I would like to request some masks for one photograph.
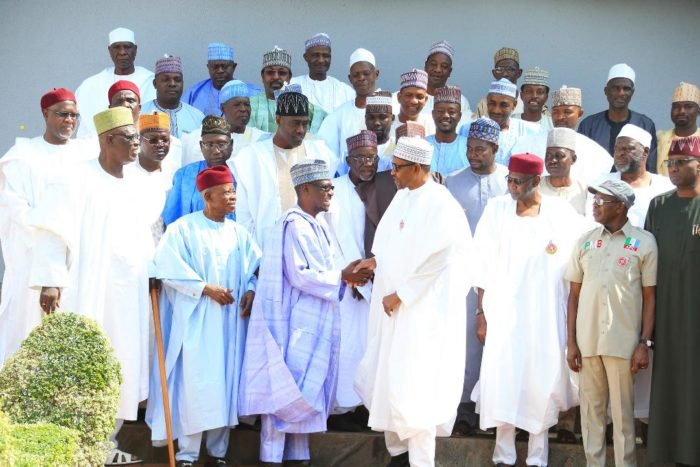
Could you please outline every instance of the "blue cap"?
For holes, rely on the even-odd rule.
[[[232,48],[222,43],[210,43],[208,46],[208,60],[217,60],[234,61],[234,52]]]
[[[248,86],[243,81],[237,80],[231,80],[224,84],[219,93],[219,97],[218,101],[220,106],[229,100],[233,98],[240,97],[250,97],[250,92]]]

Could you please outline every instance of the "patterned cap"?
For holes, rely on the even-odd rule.
[[[567,106],[571,105],[582,107],[582,94],[581,89],[577,88],[570,88],[566,86],[562,86],[559,90],[552,91],[552,107],[563,106]]]
[[[221,89],[219,93],[218,100],[220,106],[231,99],[238,97],[250,97],[250,91],[247,85],[243,81],[237,80],[231,80],[226,83]]]
[[[326,47],[331,48],[331,41],[329,36],[325,33],[318,33],[313,36],[305,41],[305,50],[308,50],[313,47]]]
[[[392,100],[392,96],[391,92],[378,90],[366,98],[366,105],[365,109],[366,113],[393,113]]]
[[[611,67],[608,75],[607,82],[615,78],[626,78],[632,81],[633,85],[635,81],[636,75],[634,70],[627,64],[621,63],[622,64],[617,64]]]
[[[287,83],[285,82],[282,87],[274,92],[275,99],[279,98],[279,96],[285,93],[290,92],[303,93],[301,85],[296,83]]]
[[[623,203],[628,209],[634,204],[635,198],[635,194],[631,186],[627,183],[621,180],[606,180],[599,184],[591,186],[587,189],[590,193],[594,194],[599,192],[608,195],[613,196]]]
[[[512,82],[505,78],[501,78],[500,80],[492,82],[489,89],[488,94],[498,94],[505,95],[511,97],[515,99],[517,95],[517,87]]]
[[[208,60],[211,61],[217,60],[230,61],[234,61],[234,52],[233,48],[226,45],[222,43],[210,43],[208,46]]]
[[[403,136],[397,142],[392,156],[408,161],[424,165],[430,165],[433,157],[433,146],[421,137],[415,136]]]
[[[422,89],[427,90],[428,76],[427,72],[423,70],[413,68],[411,71],[401,74],[401,82],[400,89],[403,89],[407,87],[416,87]]]
[[[518,49],[503,47],[496,52],[494,56],[494,66],[500,61],[505,59],[509,59],[513,60],[518,63],[520,62]]]
[[[489,118],[481,117],[471,123],[469,128],[468,137],[496,144],[499,142],[500,128],[499,124]]]
[[[70,90],[63,88],[55,88],[43,95],[40,101],[41,109],[43,110],[55,104],[60,102],[69,101],[76,102],[76,98],[74,94]]]
[[[298,92],[283,92],[277,99],[277,104],[276,115],[281,116],[309,116],[309,105],[308,98],[304,95]]]
[[[681,82],[678,87],[675,88],[673,95],[672,102],[693,102],[700,105],[700,88],[694,85],[689,83]]]
[[[182,58],[166,54],[164,56],[156,61],[154,74],[157,75],[161,73],[177,73],[182,74],[183,69],[181,59]]]
[[[684,137],[673,139],[671,145],[669,152],[669,156],[674,155],[683,155],[700,158],[700,136],[690,136]]]
[[[459,87],[453,86],[445,86],[447,87],[436,88],[434,96],[434,104],[442,103],[446,103],[457,104],[461,106],[461,91]]]
[[[217,134],[230,136],[231,132],[231,128],[227,121],[223,118],[212,115],[207,115],[202,121],[202,125],[201,136],[208,134]]]
[[[353,150],[363,147],[368,147],[377,148],[377,138],[375,133],[371,131],[362,129],[360,133],[350,137],[346,139],[347,150],[348,154],[351,154]]]
[[[549,88],[549,72],[536,66],[536,67],[528,69],[524,72],[523,77],[522,86],[527,85],[540,85],[545,86]]]
[[[362,48],[357,48],[351,55],[349,61],[349,67],[352,67],[355,63],[362,62],[367,62],[376,67],[376,61],[375,57],[372,52],[366,49]]]
[[[428,57],[429,57],[436,53],[441,53],[447,55],[452,61],[454,56],[454,49],[449,42],[445,41],[439,41],[432,44],[428,52]]]
[[[317,159],[315,160],[305,160],[296,164],[289,169],[293,184],[295,187],[305,183],[308,183],[320,180],[326,180],[331,178],[328,166],[324,160]]]
[[[110,108],[94,115],[93,119],[98,135],[102,134],[113,129],[124,126],[134,124],[132,111],[125,107],[121,107]]]
[[[652,135],[647,131],[640,127],[633,124],[628,123],[623,126],[618,135],[617,138],[624,137],[628,137],[639,142],[643,146],[646,148],[650,148],[652,140]]]
[[[126,42],[136,44],[135,39],[135,35],[133,31],[126,28],[120,27],[113,30],[109,32],[109,43],[110,47],[113,43]]]
[[[140,114],[138,121],[138,130],[140,133],[145,131],[157,129],[160,130],[170,131],[170,119],[168,113],[158,112],[154,112],[151,114]]]
[[[411,121],[409,121],[397,127],[395,131],[397,140],[402,137],[416,137],[425,138],[425,130],[424,126],[418,123]]]
[[[543,171],[544,167],[543,159],[536,155],[528,153],[513,154],[509,160],[508,169],[511,172],[533,175],[541,175]]]
[[[569,128],[563,127],[556,127],[549,131],[547,139],[547,147],[556,147],[568,149],[576,152],[576,146],[577,132]]]
[[[291,66],[292,60],[290,54],[286,50],[282,49],[275,45],[273,49],[269,51],[264,54],[263,59],[262,67],[263,69],[270,66],[282,66],[287,68],[291,70]]]

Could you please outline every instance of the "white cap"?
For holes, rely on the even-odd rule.
[[[608,82],[615,78],[625,78],[630,79],[634,84],[636,75],[634,70],[627,64],[622,63],[614,65],[610,68],[607,80]]]
[[[352,67],[355,63],[365,61],[363,62],[368,62],[374,66],[376,66],[375,57],[372,52],[366,49],[362,48],[358,48],[351,54],[349,62],[349,66]]]
[[[120,42],[128,42],[136,45],[135,39],[135,35],[133,31],[129,29],[120,27],[113,30],[109,33],[109,45]]]
[[[547,139],[547,148],[552,147],[558,147],[573,150],[571,151],[576,151],[576,144],[577,132],[569,128],[563,127],[555,127],[549,131]]]
[[[431,165],[434,150],[433,145],[424,139],[418,136],[403,136],[397,141],[393,154],[393,156],[404,160],[424,165]]]
[[[652,139],[652,135],[644,129],[632,124],[628,124],[624,125],[621,130],[617,137],[617,138],[624,137],[628,137],[637,141],[641,144],[646,148],[650,148]]]

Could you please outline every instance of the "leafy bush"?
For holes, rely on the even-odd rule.
[[[59,466],[72,467],[78,465],[88,465],[87,459],[81,458],[80,441],[80,433],[75,430],[51,424],[23,424],[12,426],[12,440],[14,455],[14,467],[55,467]]]
[[[79,464],[101,465],[110,449],[109,436],[113,430],[115,417],[119,402],[120,366],[105,335],[94,321],[75,314],[62,312],[49,315],[26,339],[17,353],[7,361],[0,374],[0,411],[6,412],[15,424],[48,423],[76,430],[80,434]]]
[[[12,437],[12,428],[8,417],[4,413],[0,412],[0,466],[14,466],[14,455]]]

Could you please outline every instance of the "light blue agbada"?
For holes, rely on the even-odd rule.
[[[440,143],[436,141],[435,135],[430,135],[425,138],[434,148],[434,152],[431,164],[431,171],[440,173],[445,177],[467,166],[468,162],[466,153],[467,145],[467,137],[459,135],[452,143]]]
[[[156,276],[163,281],[160,302],[161,321],[165,351],[165,364],[171,408],[173,434],[174,438],[238,424],[237,398],[248,318],[240,318],[240,299],[247,290],[255,290],[256,282],[255,272],[259,265],[261,252],[247,231],[233,221],[225,219],[223,223],[211,221],[200,211],[183,217],[169,227],[160,242],[154,258]],[[161,440],[166,438],[157,355],[154,351],[146,420],[152,431],[152,439]],[[219,285],[231,289],[235,300],[234,304],[223,306],[202,294],[205,284]]]
[[[195,84],[187,90],[182,97],[182,101],[187,103],[200,110],[205,115],[223,116],[219,104],[219,91],[215,88],[211,79],[205,79]],[[258,93],[263,89],[250,83],[246,83],[250,95]]]
[[[165,205],[161,216],[166,227],[184,215],[198,211],[203,210],[205,205],[202,197],[196,186],[196,178],[198,173],[208,167],[206,161],[202,160],[185,165],[176,171],[173,177],[173,185],[167,195]],[[235,213],[225,216],[231,220],[235,220]]]
[[[288,433],[308,433],[325,431],[327,418],[333,404],[338,367],[338,356],[340,340],[340,319],[338,304],[345,290],[340,269],[335,267],[333,251],[327,230],[315,219],[296,207],[287,211],[276,224],[266,243],[257,292],[250,320],[240,386],[239,415],[271,414],[276,431]]]
[[[184,102],[181,101],[177,109],[168,109],[160,106],[155,99],[142,104],[141,114],[149,114],[156,111],[168,114],[170,121],[170,134],[180,139],[185,133],[189,133],[200,128],[205,115],[198,109]]]

